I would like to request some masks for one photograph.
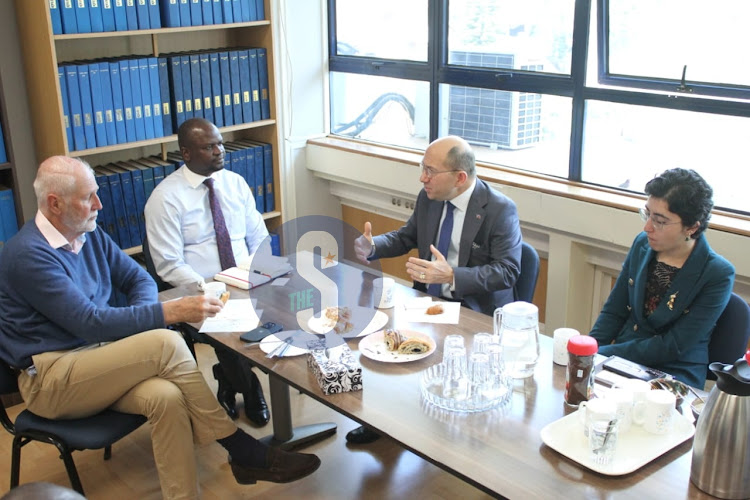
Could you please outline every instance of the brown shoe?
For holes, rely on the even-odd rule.
[[[317,470],[321,463],[319,458],[312,454],[292,453],[286,452],[277,447],[270,447],[266,459],[266,467],[262,468],[242,466],[233,462],[230,455],[229,462],[236,481],[240,484],[254,484],[258,481],[267,481],[277,483],[288,483],[304,477]]]

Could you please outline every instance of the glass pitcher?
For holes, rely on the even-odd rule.
[[[518,379],[532,376],[539,357],[540,350],[539,343],[538,308],[533,304],[521,301],[517,301],[496,309],[494,313],[494,334],[502,345],[505,368],[510,377]]]

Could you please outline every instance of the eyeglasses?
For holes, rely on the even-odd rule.
[[[446,173],[450,173],[462,171],[460,169],[448,170],[443,171],[434,169],[434,168],[426,166],[422,163],[420,163],[421,170],[424,175],[429,179],[430,179],[439,174]]]
[[[656,230],[663,230],[664,226],[675,224],[680,224],[680,221],[665,221],[656,219],[652,216],[648,210],[644,208],[640,208],[639,213],[641,220],[645,223],[650,219],[652,224]]]

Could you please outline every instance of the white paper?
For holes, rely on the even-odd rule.
[[[204,333],[229,332],[241,332],[248,331],[258,326],[262,311],[256,311],[254,307],[257,299],[240,299],[236,300],[229,300],[218,315],[212,318],[207,318],[203,323],[199,332]]]
[[[437,301],[426,303],[421,307],[415,308],[405,307],[405,321],[412,322],[437,323],[442,324],[458,324],[460,315],[461,302],[447,302]],[[443,308],[443,313],[435,315],[430,315],[426,314],[427,308],[439,303]]]

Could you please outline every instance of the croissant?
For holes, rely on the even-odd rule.
[[[445,311],[444,310],[441,304],[435,304],[427,309],[426,312],[427,315],[437,315],[441,314]]]
[[[417,338],[409,338],[402,342],[398,349],[398,354],[419,354],[424,353],[429,351],[430,347],[428,343],[421,339]]]
[[[402,343],[405,339],[398,330],[390,329],[384,330],[384,339],[386,347],[389,351],[397,351]]]

